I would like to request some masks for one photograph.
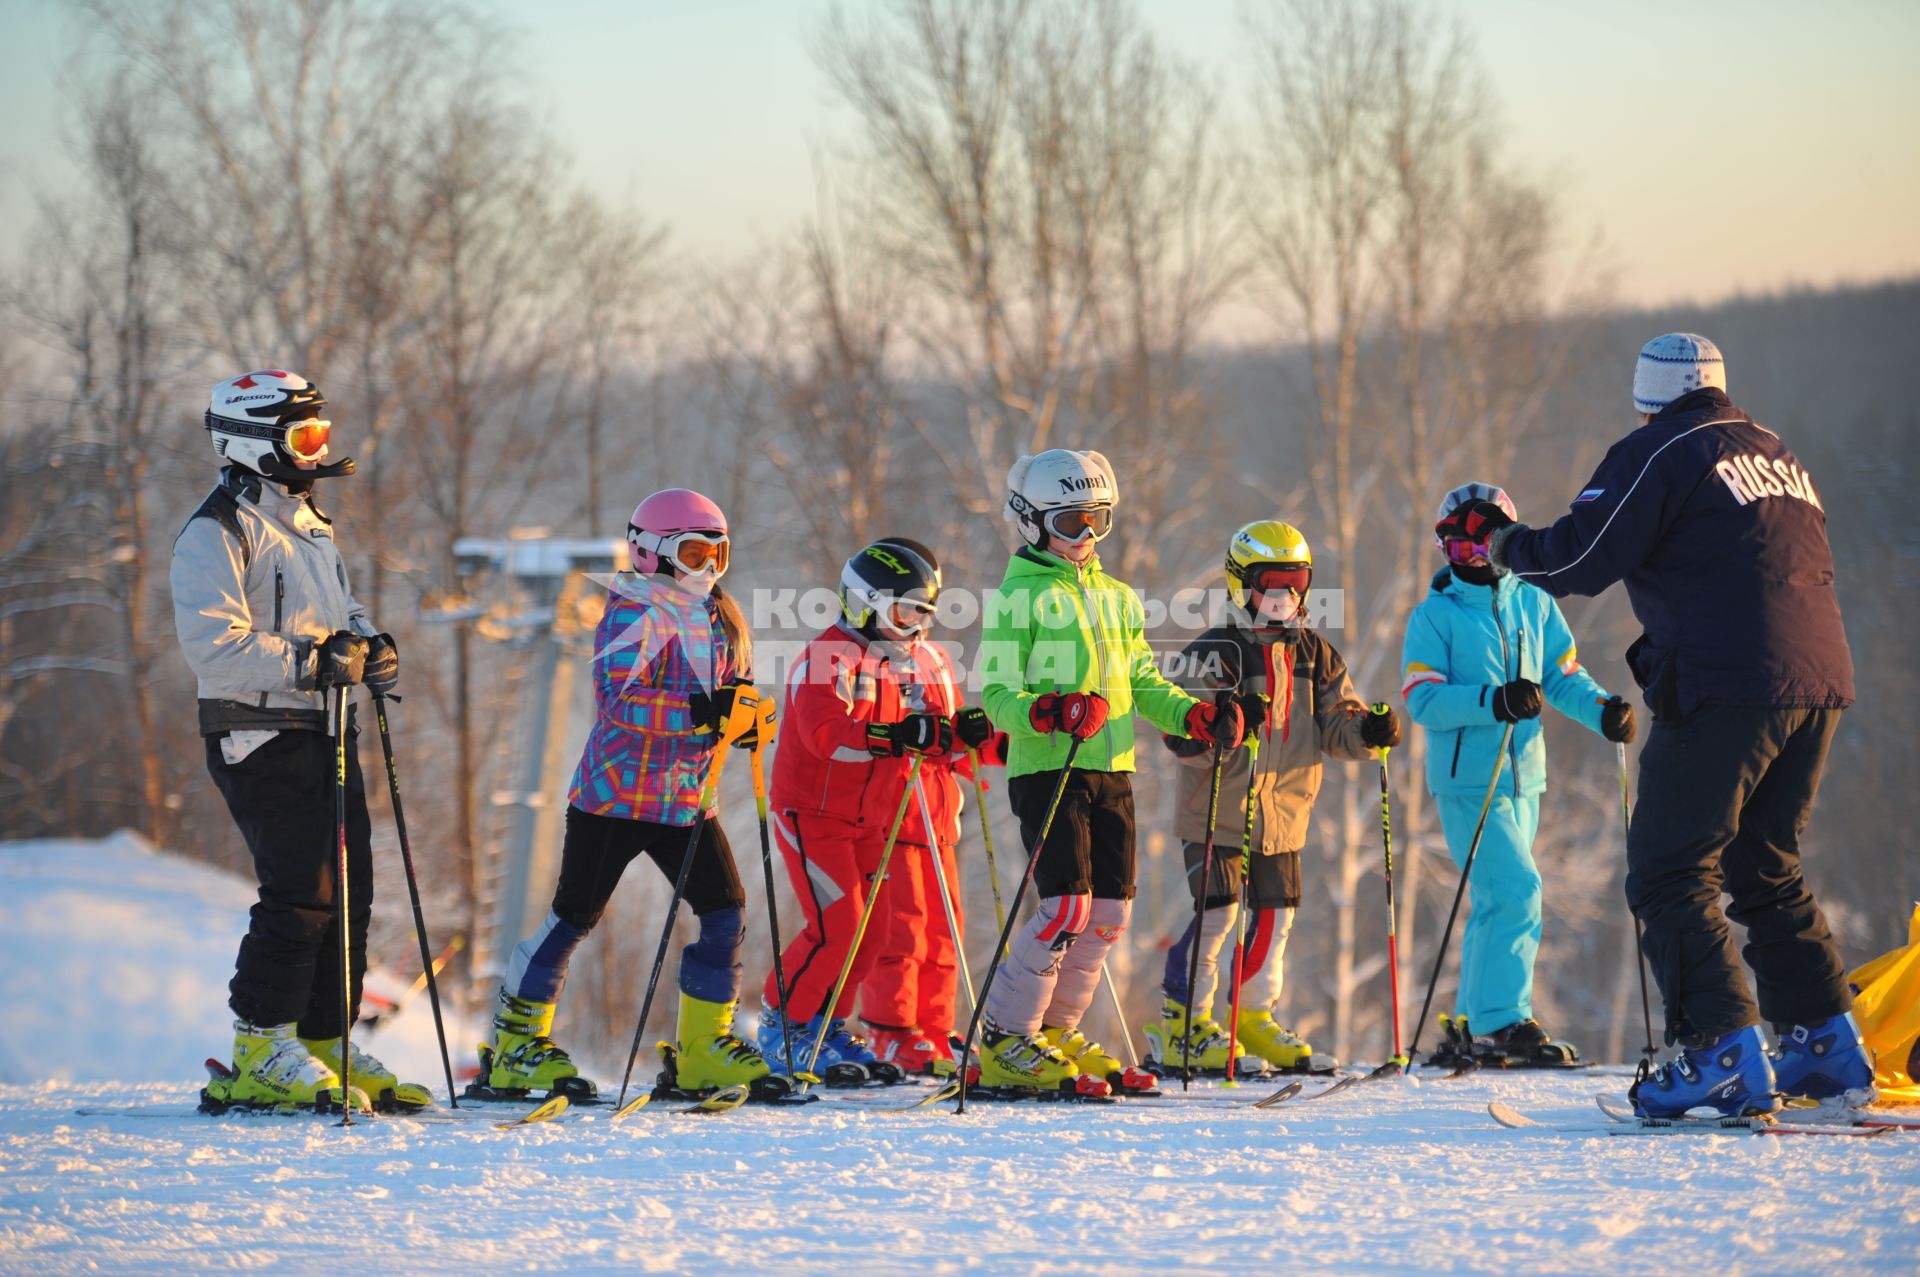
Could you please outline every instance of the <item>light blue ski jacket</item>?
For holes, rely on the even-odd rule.
[[[1444,568],[1433,579],[1429,595],[1410,616],[1403,651],[1403,692],[1411,717],[1429,733],[1427,768],[1428,790],[1435,795],[1484,794],[1504,727],[1493,715],[1494,692],[1502,685],[1522,676],[1541,685],[1549,704],[1598,733],[1607,692],[1580,666],[1574,639],[1556,601],[1540,589],[1504,573],[1493,586],[1471,585]],[[1535,796],[1546,789],[1546,750],[1539,718],[1516,722],[1500,792]]]

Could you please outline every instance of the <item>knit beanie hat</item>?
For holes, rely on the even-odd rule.
[[[1701,387],[1712,386],[1725,390],[1727,384],[1723,356],[1713,342],[1702,336],[1689,333],[1669,333],[1653,339],[1642,348],[1635,368],[1633,394],[1636,410],[1655,415],[1673,401]]]

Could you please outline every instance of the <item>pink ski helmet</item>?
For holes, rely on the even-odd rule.
[[[729,532],[726,517],[717,504],[702,494],[686,489],[676,488],[656,492],[642,501],[631,516],[627,537],[635,570],[642,573],[656,573],[662,570],[662,541],[690,531],[723,536]]]

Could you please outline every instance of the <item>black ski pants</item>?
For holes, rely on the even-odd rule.
[[[1840,710],[1709,704],[1678,720],[1656,719],[1640,758],[1638,796],[1629,832],[1626,890],[1629,906],[1645,927],[1644,949],[1666,1007],[1666,1040],[1712,1039],[1764,1019],[1778,1026],[1812,1023],[1851,1009],[1851,994],[1828,924],[1802,877],[1798,839],[1807,824]],[[1758,1009],[1748,990],[1727,920],[1745,928],[1744,956],[1758,987]]]
[[[342,1008],[335,888],[337,853],[333,782],[336,740],[317,730],[284,730],[235,764],[225,762],[219,735],[206,737],[208,768],[254,860],[259,889],[230,986],[230,1006],[237,1018],[262,1027],[296,1021],[302,1038],[340,1037]],[[358,1018],[373,892],[370,828],[354,727],[348,737],[346,803],[353,1016]]]

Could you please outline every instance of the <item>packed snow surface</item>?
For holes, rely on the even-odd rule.
[[[1609,1137],[1592,1097],[1625,1091],[1624,1069],[1391,1081],[1261,1112],[1246,1106],[1273,1082],[1104,1106],[1009,1104],[887,1112],[914,1088],[834,1094],[807,1108],[690,1116],[656,1104],[616,1125],[604,1109],[577,1109],[554,1123],[499,1132],[490,1121],[520,1110],[365,1119],[346,1129],[319,1117],[203,1117],[192,1112],[199,1084],[178,1051],[144,1048],[85,1061],[67,1081],[0,1085],[0,1274],[262,1270],[297,1273],[985,1271],[1052,1274],[1100,1272],[1911,1273],[1920,1267],[1920,1132],[1869,1140],[1739,1135]],[[163,910],[66,932],[22,932],[21,906],[56,896],[42,845],[0,849],[0,965],[10,1013],[57,999],[77,1018],[137,1016],[138,996],[75,985],[114,970],[99,950],[151,944]],[[84,892],[165,892],[170,870],[202,872],[133,847],[152,877],[91,875],[71,856],[72,919],[85,923]],[[187,1013],[189,991],[169,986],[166,946],[142,947],[162,1013]],[[206,943],[229,953],[238,922],[171,899],[183,927],[210,928]],[[1485,1116],[1491,1098],[1582,1131],[1508,1131]],[[193,995],[215,1006],[195,1051],[222,1027],[220,983]],[[11,1030],[14,1065],[39,1056],[34,1034]],[[72,1029],[67,1042],[111,1042],[111,1023]],[[37,888],[24,890],[19,861],[38,856]],[[175,938],[183,954],[202,942],[184,931]]]

